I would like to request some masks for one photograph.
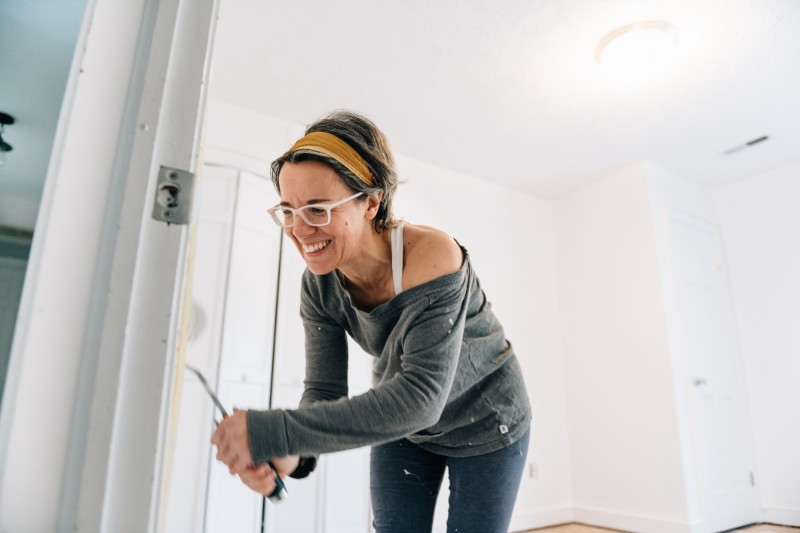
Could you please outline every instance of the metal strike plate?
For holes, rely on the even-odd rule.
[[[154,207],[152,214],[154,219],[172,224],[189,224],[194,192],[194,174],[184,170],[161,166],[159,170]]]

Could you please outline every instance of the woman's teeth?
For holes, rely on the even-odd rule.
[[[331,240],[320,242],[308,245],[303,244],[303,250],[307,253],[313,253],[323,249],[329,244],[330,244]]]

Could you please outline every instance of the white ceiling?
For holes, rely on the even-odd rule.
[[[368,114],[385,131],[398,152],[536,194],[558,195],[620,166],[647,159],[678,174],[709,186],[724,184],[800,158],[800,2],[793,0],[420,0],[397,2],[367,0],[221,0],[211,96],[306,125],[333,108],[349,108]],[[664,20],[678,29],[678,48],[672,63],[658,73],[635,83],[609,75],[593,59],[598,41],[610,31],[637,20]],[[722,151],[768,134],[769,141],[727,157]]]
[[[0,225],[25,230],[33,230],[58,118],[86,0],[31,0],[22,2],[0,1],[0,78],[0,110],[16,118],[15,124],[6,127],[2,138],[13,146],[13,151],[7,154],[5,167],[0,168]]]
[[[626,164],[645,159],[698,182],[714,187],[800,159],[800,0],[406,0],[221,0],[211,93],[214,98],[305,124],[334,108],[350,108],[371,116],[387,134],[398,152],[535,194],[556,196]],[[19,122],[5,130],[4,138],[15,147],[0,174],[0,225],[32,229],[71,58],[85,0],[37,0],[33,2],[0,2],[0,97],[0,110],[16,116]],[[633,82],[610,75],[594,63],[595,44],[609,31],[636,20],[664,20],[678,28],[678,49],[673,62],[655,75]],[[726,157],[724,150],[767,134],[769,141]]]

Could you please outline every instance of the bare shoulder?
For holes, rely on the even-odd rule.
[[[456,272],[461,268],[464,257],[461,249],[452,237],[443,231],[427,226],[404,224],[403,234],[405,257],[403,275],[403,283],[406,289],[422,284],[444,275]]]

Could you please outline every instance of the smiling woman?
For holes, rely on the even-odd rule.
[[[282,201],[269,211],[298,249],[307,267],[302,279],[301,314],[305,328],[306,366],[305,387],[298,410],[241,411],[222,421],[211,440],[218,446],[217,457],[251,489],[266,495],[274,489],[274,478],[260,466],[271,460],[280,476],[304,477],[317,455],[371,445],[371,490],[375,529],[379,532],[431,531],[436,501],[445,470],[449,471],[451,486],[448,528],[507,533],[527,453],[530,409],[519,363],[481,288],[466,250],[443,231],[396,220],[390,209],[397,182],[394,159],[384,136],[370,120],[351,112],[335,112],[312,125],[298,142],[272,165],[272,177]],[[348,364],[347,333],[373,357],[373,389],[348,399],[347,368]]]

